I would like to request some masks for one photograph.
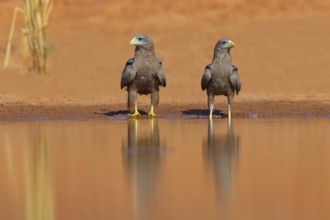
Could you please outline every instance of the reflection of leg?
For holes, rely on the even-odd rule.
[[[157,147],[159,146],[159,130],[158,123],[157,119],[152,118],[150,121],[151,131],[151,142],[152,146]]]
[[[208,145],[209,149],[210,147],[214,147],[215,145],[215,140],[214,127],[212,118],[209,119],[208,136]]]
[[[137,139],[138,127],[139,119],[131,118],[127,120],[128,124],[128,146],[131,147],[136,147],[137,145]]]
[[[210,113],[209,115],[209,119],[212,119],[212,115],[214,110],[214,95],[212,94],[208,94],[208,105]]]
[[[138,126],[139,120],[139,119],[134,119],[134,134],[136,138],[137,141]]]
[[[210,119],[209,122],[209,132],[213,137],[214,135],[214,130],[213,119]]]
[[[231,106],[232,105],[228,104],[228,120],[230,124],[231,122]]]
[[[231,140],[232,134],[232,129],[233,131],[232,126],[231,120],[228,120],[228,127],[227,131],[228,135],[228,140]]]
[[[154,123],[155,119],[151,119],[150,122],[151,130],[151,134],[153,137],[154,129]]]
[[[151,107],[150,111],[148,115],[150,116],[148,117],[152,117],[157,116],[155,113],[155,111],[157,111],[159,100],[159,92],[157,91],[153,91],[151,95]]]
[[[130,114],[127,115],[134,117],[139,116],[140,116],[140,113],[138,112],[137,105],[137,93],[134,89],[130,89],[129,87],[128,96],[128,109],[130,113]]]

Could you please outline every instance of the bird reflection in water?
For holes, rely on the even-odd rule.
[[[163,160],[164,162],[163,153],[162,154],[164,148],[160,145],[160,136],[158,124],[158,119],[142,120],[137,119],[130,119],[127,121],[128,125],[127,145],[123,145],[123,157],[124,165],[127,170],[132,187],[133,193],[133,206],[138,219],[146,219],[150,212],[157,186],[157,182],[160,176]],[[144,126],[148,123],[148,129]]]
[[[213,121],[214,120],[210,119],[208,125],[208,133],[207,144],[204,144],[203,151],[204,157],[209,169],[213,172],[218,197],[221,203],[226,207],[231,203],[233,176],[238,164],[239,142],[239,137],[235,135],[233,127],[232,122],[228,122],[228,127],[227,134],[221,135],[216,135]]]

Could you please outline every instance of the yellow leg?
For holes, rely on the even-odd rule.
[[[135,109],[133,114],[128,114],[128,116],[135,117],[141,116],[139,112],[138,113],[137,105],[135,102]]]
[[[154,112],[154,108],[152,104],[149,114],[148,112],[148,116],[150,117],[154,117],[157,116]]]
[[[210,110],[209,119],[212,120],[212,116],[213,112],[214,111]]]
[[[213,120],[212,119],[212,116],[214,107],[213,104],[210,104],[209,106],[210,112],[209,119]]]
[[[232,119],[231,111],[231,107],[232,106],[228,105],[228,121],[230,126],[231,124],[231,117]]]
[[[212,120],[213,111],[214,107],[212,103],[210,106],[210,110],[209,119]]]

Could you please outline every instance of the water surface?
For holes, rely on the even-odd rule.
[[[12,121],[0,122],[0,219],[37,220],[133,219],[142,220],[155,219],[159,220],[206,219],[261,219],[330,219],[330,121],[326,119],[236,119],[230,127],[225,120],[155,120],[99,121]]]

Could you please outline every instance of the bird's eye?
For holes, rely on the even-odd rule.
[[[142,41],[142,38],[140,37],[137,39],[140,41]]]
[[[223,41],[222,43],[223,45],[226,44],[226,41]]]

